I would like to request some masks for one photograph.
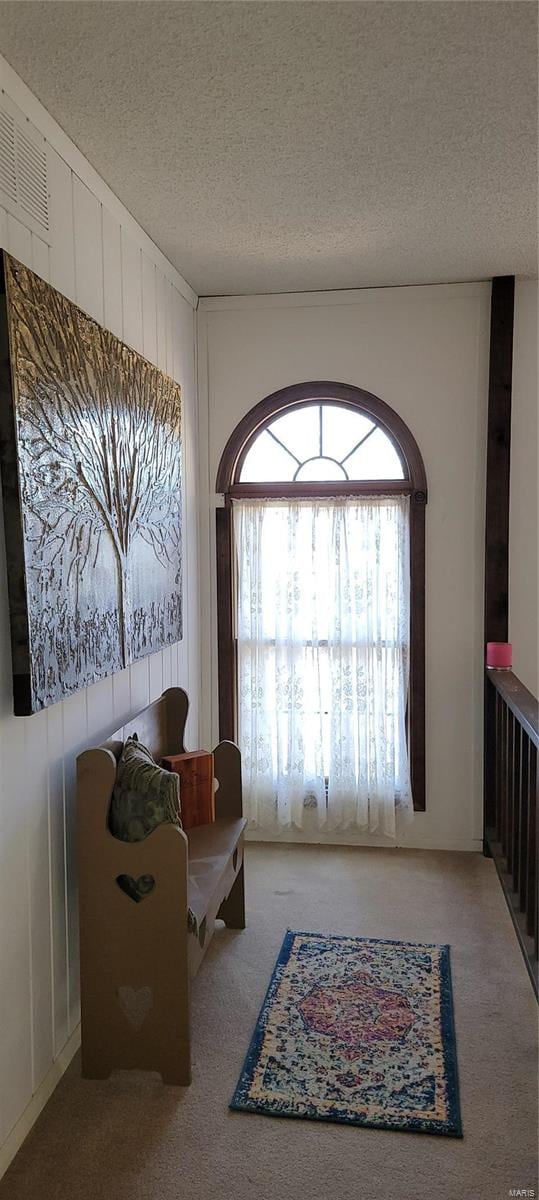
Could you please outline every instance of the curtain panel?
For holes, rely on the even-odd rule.
[[[406,714],[409,668],[409,497],[365,497],[333,500],[234,501],[234,537],[236,556],[236,618],[239,738],[242,754],[246,811],[251,829],[277,833],[284,830],[364,831],[395,837],[397,808],[409,818],[413,815],[406,737]]]

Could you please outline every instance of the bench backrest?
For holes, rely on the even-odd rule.
[[[185,728],[189,704],[187,695],[182,688],[169,688],[160,697],[110,736],[103,745],[107,749],[111,750],[118,761],[125,741],[130,736],[136,734],[140,742],[147,746],[156,761],[167,755],[181,753],[185,751],[184,740]]]
[[[98,749],[108,751],[118,762],[126,739],[136,733],[140,742],[147,746],[158,764],[164,756],[185,752],[184,736],[189,704],[188,696],[183,689],[175,687],[166,690],[159,698],[112,734]],[[242,795],[241,758],[239,750],[235,743],[223,740],[214,751],[214,769],[218,787],[215,798],[216,818],[240,818],[243,814]],[[114,773],[101,772],[102,780],[98,804],[108,810],[114,784]]]

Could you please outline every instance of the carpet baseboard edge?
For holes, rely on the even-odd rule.
[[[0,1179],[2,1178],[22,1145],[68,1067],[81,1044],[81,1028],[79,1024],[70,1036],[67,1042],[56,1059],[51,1065],[47,1073],[26,1107],[12,1128],[0,1149]]]

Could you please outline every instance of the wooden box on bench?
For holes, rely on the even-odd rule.
[[[214,782],[214,769],[213,754],[201,750],[177,755],[167,756],[162,759],[162,767],[179,775],[180,781],[180,803],[183,828],[187,831],[197,826],[211,824],[215,819]]]

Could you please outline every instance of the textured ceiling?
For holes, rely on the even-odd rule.
[[[159,246],[200,294],[264,292],[471,279],[506,273],[536,274],[537,9],[533,2],[405,2],[196,2],[28,2],[0,2],[0,50]]]

